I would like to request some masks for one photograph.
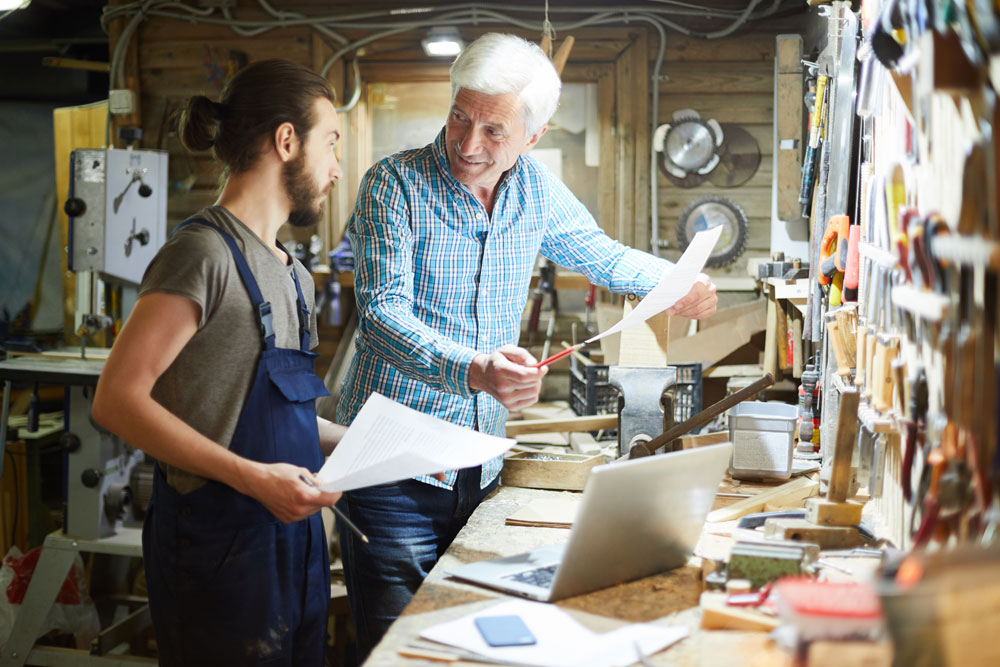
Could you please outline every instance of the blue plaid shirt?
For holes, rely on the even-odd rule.
[[[533,266],[539,253],[615,292],[644,295],[656,285],[669,262],[624,246],[605,235],[587,210],[560,180],[530,156],[521,156],[503,178],[497,190],[492,218],[470,191],[450,174],[443,130],[431,145],[386,157],[368,170],[360,188],[356,207],[348,225],[355,256],[355,293],[359,317],[355,356],[345,380],[337,413],[337,422],[348,425],[374,390],[414,409],[496,436],[504,436],[507,410],[492,396],[469,388],[469,367],[474,357],[508,344],[517,344]],[[502,468],[502,457],[483,464],[481,486],[489,485]],[[429,476],[419,480],[452,489],[457,474],[450,470],[444,484]]]

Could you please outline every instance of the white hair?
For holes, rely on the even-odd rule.
[[[468,45],[456,59],[450,70],[453,103],[460,88],[491,95],[517,93],[522,105],[522,114],[527,137],[532,136],[548,122],[557,108],[561,86],[561,81],[552,63],[539,46],[514,35],[495,33],[487,33]]]

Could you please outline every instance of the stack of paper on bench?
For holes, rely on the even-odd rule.
[[[512,599],[456,620],[433,626],[420,633],[422,638],[457,648],[488,660],[510,664],[555,667],[571,666],[606,667],[630,665],[638,661],[640,657],[653,654],[682,639],[687,633],[686,627],[671,627],[646,624],[630,624],[604,634],[595,633],[580,624],[560,608],[550,604]],[[536,639],[535,645],[491,647],[484,640],[475,625],[474,619],[483,616],[519,615]]]
[[[325,491],[339,492],[388,483],[423,475],[476,466],[504,453],[516,442],[511,439],[499,438],[461,427],[402,405],[377,393],[372,393],[331,455],[318,473],[321,488]]]

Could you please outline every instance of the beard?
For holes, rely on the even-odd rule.
[[[288,221],[293,227],[308,227],[318,224],[322,216],[322,204],[315,203],[323,194],[315,184],[306,170],[305,157],[305,152],[301,150],[297,157],[283,166],[282,173],[282,180],[287,195],[291,203],[291,209]]]

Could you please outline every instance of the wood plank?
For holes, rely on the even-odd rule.
[[[422,61],[382,61],[378,62],[360,62],[360,68],[363,82],[394,82],[398,81],[413,82],[425,82],[448,81],[450,63]]]
[[[700,597],[701,617],[700,628],[705,629],[721,629],[768,632],[781,625],[781,620],[775,616],[768,615],[751,608],[729,606],[727,602],[728,594],[724,592],[704,592]]]
[[[312,31],[305,29],[286,29],[269,36],[265,34],[252,40],[229,33],[229,37],[216,35],[210,43],[196,38],[159,42],[143,42],[140,52],[143,70],[204,69],[214,58],[221,62],[225,61],[231,52],[243,53],[250,62],[273,58],[283,58],[299,62],[307,61],[311,54]]]
[[[770,218],[771,191],[769,187],[752,187],[744,186],[737,189],[724,190],[720,189],[716,192],[708,191],[705,187],[692,189],[674,189],[664,192],[659,202],[659,214],[661,218],[678,219],[683,209],[693,201],[708,195],[715,194],[725,196],[740,205],[748,217],[763,217]]]
[[[750,94],[773,93],[773,64],[769,62],[726,62],[690,63],[674,68],[666,74],[669,79],[661,83],[660,92],[665,94],[686,93],[712,93],[724,90],[731,94],[752,93]]]
[[[726,507],[714,510],[707,516],[706,521],[711,522],[729,521],[737,519],[748,514],[763,510],[765,505],[783,503],[797,503],[801,505],[805,499],[818,493],[819,482],[805,477],[800,477],[781,485],[765,490],[749,498],[743,499]]]
[[[718,432],[683,436],[679,439],[682,449],[691,449],[716,444],[721,444],[729,441],[729,436],[728,431],[720,431]]]
[[[107,116],[107,101],[82,106],[57,108],[53,110],[54,153],[56,179],[56,207],[60,232],[60,249],[69,247],[68,217],[62,207],[68,196],[69,186],[70,154],[74,149],[100,147],[104,145]],[[68,255],[62,250],[59,254],[62,280],[62,290],[64,334],[63,340],[68,345],[79,345],[79,337],[75,336],[76,275],[68,270]]]
[[[774,32],[768,31],[741,33],[725,38],[708,40],[674,34],[668,35],[665,57],[665,65],[677,62],[724,61],[773,61],[775,51]],[[656,59],[658,47],[658,39],[649,39],[648,58],[652,63]]]
[[[616,187],[617,181],[615,165],[616,139],[614,134],[615,76],[615,69],[608,65],[597,82],[598,121],[600,130],[600,156],[598,176],[599,189],[598,200],[598,223],[603,231],[612,238],[618,239],[618,232],[616,222]]]
[[[617,428],[617,415],[590,415],[588,416],[566,417],[510,421],[506,422],[506,432],[507,438],[525,434],[578,432]]]
[[[712,366],[750,341],[751,337],[764,329],[766,310],[756,307],[736,319],[717,326],[708,328],[693,335],[672,341],[669,358],[670,363],[701,363],[705,366]]]
[[[774,98],[772,92],[746,93],[734,94],[717,90],[694,93],[665,91],[660,87],[659,123],[671,122],[674,111],[682,109],[696,109],[703,118],[713,118],[720,122],[742,124],[772,124],[774,115]]]
[[[773,162],[769,154],[761,157],[761,163],[757,170],[746,183],[735,188],[718,187],[710,182],[706,182],[695,188],[680,188],[667,180],[662,171],[658,167],[658,182],[659,192],[667,193],[671,191],[697,191],[706,194],[717,194],[731,199],[744,188],[764,188],[771,187],[772,179],[772,166]],[[769,217],[769,209],[764,216]]]
[[[776,158],[777,217],[782,221],[800,220],[801,206],[799,202],[804,137],[804,107],[803,103],[804,85],[801,61],[802,39],[800,35],[778,35],[777,40],[777,51],[775,83],[776,112],[775,116],[778,150]]]
[[[635,203],[632,218],[634,229],[631,246],[646,251],[650,251],[651,227],[650,207],[651,199],[651,168],[650,105],[647,103],[635,104],[632,120],[633,124],[635,153],[634,158],[634,191],[632,195]],[[634,100],[650,100],[649,62],[646,57],[647,35],[646,31],[641,31],[629,51],[633,59],[631,92]]]
[[[634,231],[635,151],[634,136],[635,128],[633,115],[635,111],[634,97],[631,88],[635,60],[626,51],[616,62],[616,150],[615,161],[617,178],[616,187],[616,238],[625,245],[634,246]]]
[[[372,63],[387,60],[401,61],[406,60],[412,61],[427,58],[420,43],[424,35],[423,31],[413,31],[374,42],[366,51],[363,57],[366,63]],[[571,56],[572,60],[578,62],[605,62],[613,60],[632,43],[626,38],[603,40],[589,40],[576,38],[574,43]],[[479,35],[466,31],[463,26],[458,30],[463,39],[470,42]],[[537,41],[538,36],[537,32],[527,37],[533,41]],[[564,37],[560,34],[557,43]],[[575,38],[575,30],[572,32]]]

